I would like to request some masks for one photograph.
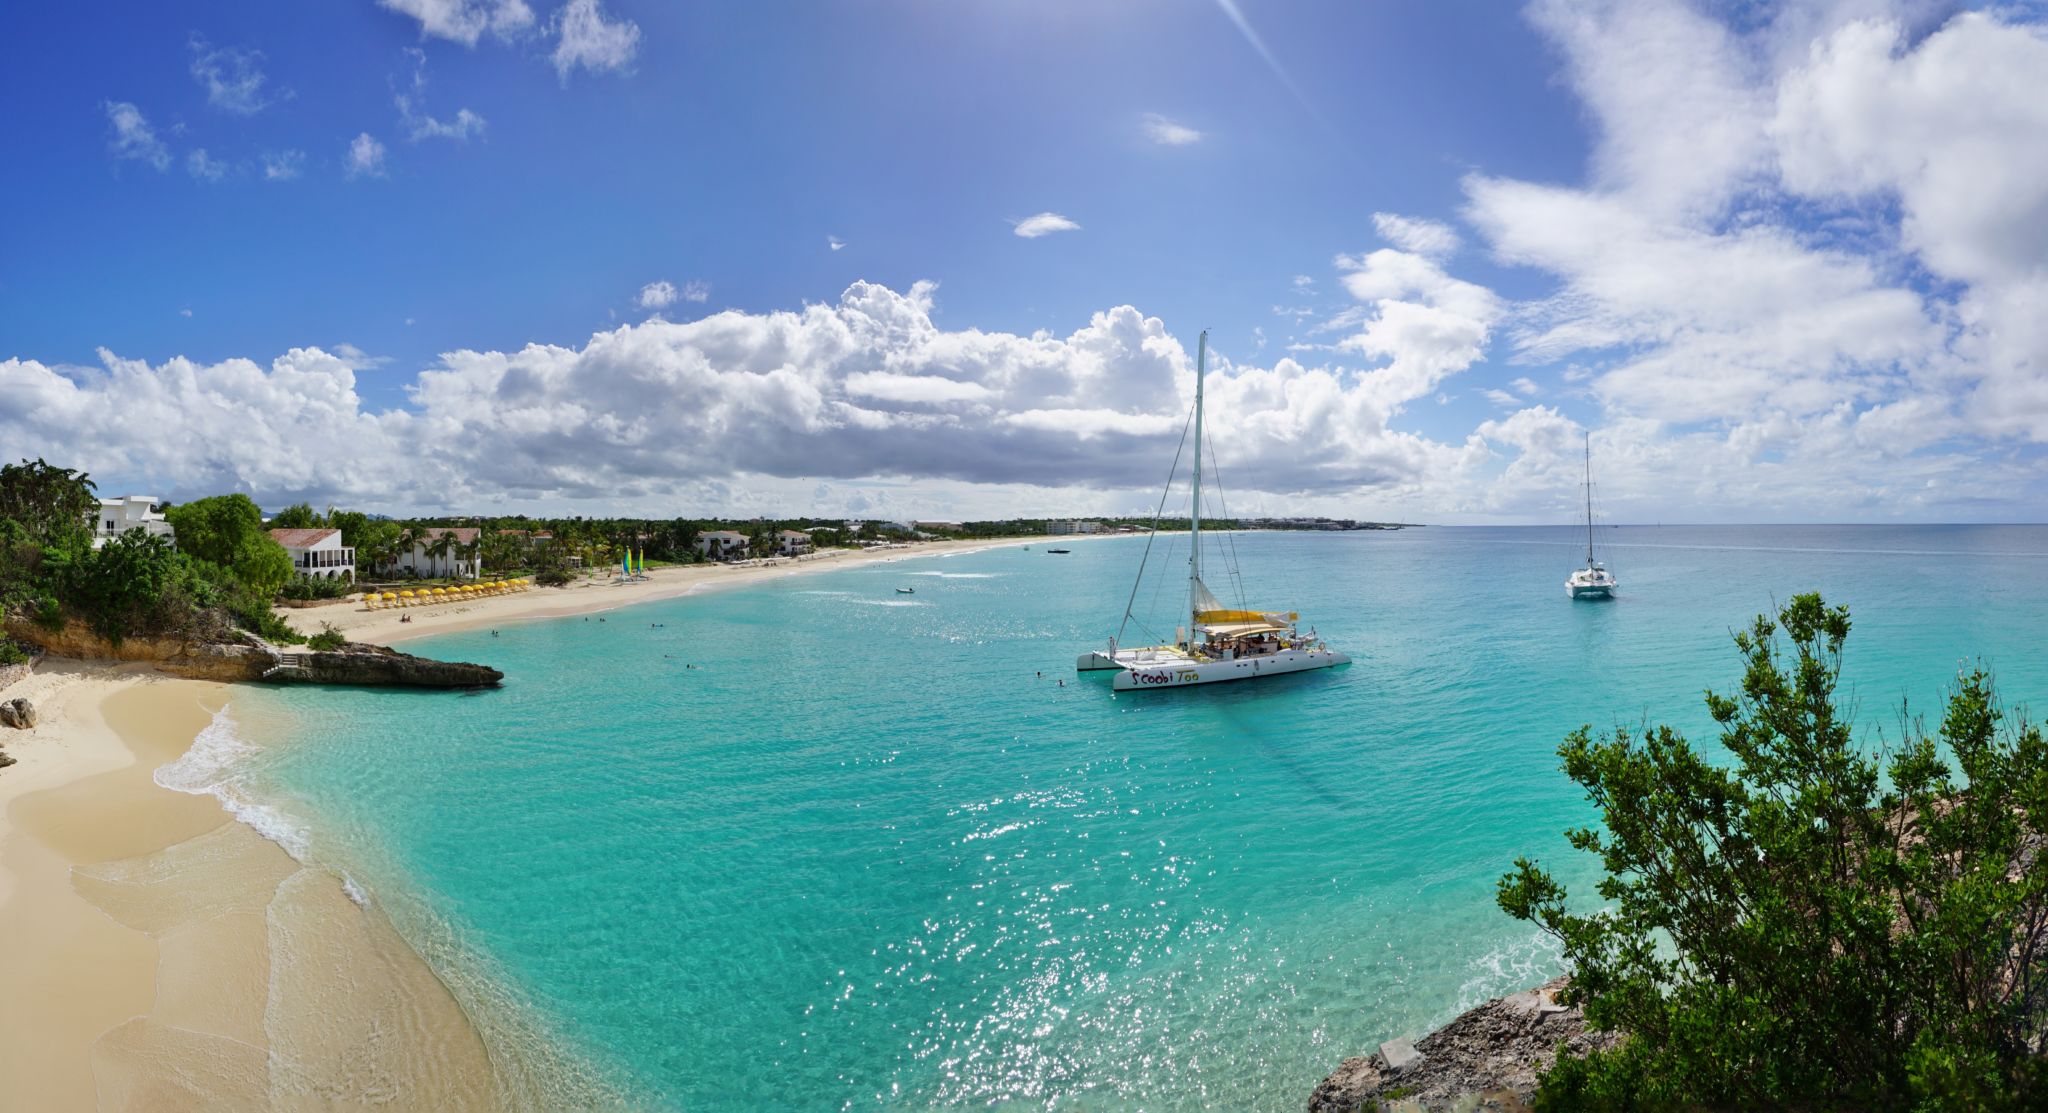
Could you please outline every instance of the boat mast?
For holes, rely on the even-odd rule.
[[[1587,531],[1587,562],[1589,569],[1594,562],[1593,549],[1593,523],[1591,503],[1590,458],[1590,431],[1585,433],[1585,500]]]
[[[1194,459],[1192,475],[1191,541],[1188,646],[1192,649],[1196,636],[1196,626],[1201,588],[1200,574],[1201,480],[1203,408],[1203,382],[1205,374],[1207,333],[1205,329],[1199,335],[1195,398]]]

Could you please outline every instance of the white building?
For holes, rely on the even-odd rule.
[[[115,499],[101,499],[98,511],[91,522],[92,546],[96,549],[131,529],[140,528],[152,535],[165,537],[175,543],[174,529],[156,508],[159,500],[152,496],[131,495]]]
[[[396,564],[399,569],[424,577],[478,578],[483,574],[477,547],[482,530],[472,527],[445,528],[433,527],[425,530],[422,537],[397,557]],[[444,536],[450,539],[445,549],[439,543]]]
[[[290,554],[297,575],[316,578],[340,579],[353,581],[355,577],[355,549],[341,545],[341,531],[331,528],[297,528],[293,529],[270,529],[269,534]]]
[[[695,542],[696,552],[713,560],[726,560],[738,555],[744,556],[750,540],[746,535],[732,531],[719,530],[699,533]]]
[[[1046,531],[1048,535],[1070,535],[1093,534],[1102,532],[1103,528],[1101,522],[1076,520],[1060,521],[1056,520],[1047,522]]]
[[[810,552],[813,546],[812,539],[808,532],[793,530],[782,530],[776,534],[776,550],[780,555],[789,556],[801,555]]]

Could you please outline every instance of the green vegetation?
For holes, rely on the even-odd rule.
[[[334,577],[296,575],[278,591],[278,597],[283,600],[300,601],[325,600],[342,598],[355,590],[349,581]]]
[[[321,651],[338,650],[348,643],[346,637],[330,623],[323,623],[320,631],[307,638],[307,644],[310,649]]]
[[[1559,939],[1575,975],[1570,991],[1594,1027],[1627,1033],[1615,1050],[1559,1060],[1537,1092],[1537,1109],[1609,1110],[1706,1108],[1997,1110],[2034,1107],[2048,1078],[2038,1047],[2048,1026],[2048,813],[2048,746],[2038,728],[2008,720],[1982,670],[1958,677],[1936,734],[1913,722],[1900,746],[1881,756],[1854,747],[1850,720],[1835,704],[1849,614],[1809,593],[1734,637],[1746,667],[1739,694],[1706,696],[1733,766],[1714,764],[1667,725],[1595,738],[1583,727],[1560,747],[1564,770],[1598,807],[1605,830],[1569,831],[1571,844],[1602,859],[1601,911],[1570,913],[1564,887],[1526,858],[1499,883],[1500,906]]]
[[[0,667],[22,664],[26,663],[30,658],[30,652],[24,647],[10,639],[0,638]]]
[[[231,572],[234,578],[264,600],[274,597],[295,572],[290,557],[280,545],[269,536],[259,508],[246,495],[236,494],[204,498],[165,510],[165,516],[176,532],[178,551]]]
[[[93,549],[90,522],[99,508],[95,486],[87,475],[38,461],[0,467],[0,607],[54,632],[72,615],[112,642],[135,636],[167,636],[199,639],[227,637],[237,625],[275,641],[294,642],[304,639],[270,612],[271,598],[292,572],[289,557],[264,533],[253,503],[239,495],[200,500],[167,513],[181,531],[177,548],[164,538],[134,529]]]

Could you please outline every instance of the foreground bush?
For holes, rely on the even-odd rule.
[[[1604,829],[1568,832],[1572,846],[1601,856],[1600,912],[1570,913],[1564,888],[1527,858],[1500,881],[1500,906],[1560,939],[1589,1023],[1629,1036],[1616,1050],[1558,1062],[1537,1093],[1539,1109],[1791,1108],[1812,1109],[2035,1109],[2048,1082],[2039,1056],[2048,1002],[2048,862],[2039,854],[2048,817],[2048,747],[2037,727],[2007,721],[1982,670],[1958,677],[1936,736],[1915,724],[1887,764],[1852,745],[1851,725],[1835,705],[1849,614],[1805,594],[1734,638],[1747,667],[1738,696],[1706,696],[1733,767],[1712,764],[1668,726],[1598,738],[1582,727],[1559,750],[1565,770],[1599,809]]]

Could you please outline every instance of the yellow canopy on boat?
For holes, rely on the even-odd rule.
[[[1228,624],[1237,623],[1268,623],[1279,624],[1283,622],[1281,615],[1277,612],[1263,612],[1248,610],[1217,609],[1197,612],[1194,617],[1197,624],[1206,625],[1220,623]],[[1295,622],[1298,617],[1295,612],[1286,612],[1284,622]]]

